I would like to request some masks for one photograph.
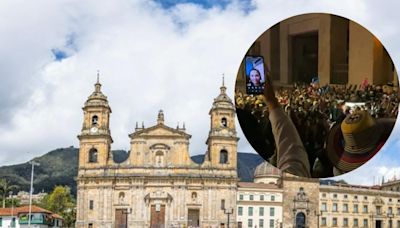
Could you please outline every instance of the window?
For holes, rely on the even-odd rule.
[[[333,203],[332,211],[335,212],[337,212],[337,203]]]
[[[326,197],[326,193],[323,193],[322,196],[323,197],[325,198]]]
[[[259,227],[262,228],[264,227],[264,220],[263,219],[259,219]]]
[[[368,197],[366,196],[364,196],[364,200],[368,200]]]
[[[354,227],[358,227],[358,219],[353,219],[353,225]]]
[[[248,210],[248,216],[253,216],[253,207],[249,207]]]
[[[392,207],[388,207],[388,214],[393,214],[393,210]]]
[[[348,195],[346,193],[344,196],[344,199],[347,199],[348,197]]]
[[[363,227],[368,227],[368,219],[363,219]]]
[[[91,223],[89,223],[88,226],[88,228],[93,228],[93,224]]]
[[[343,221],[343,226],[346,227],[348,226],[348,218],[344,218]]]
[[[254,196],[252,195],[250,195],[249,198],[249,200],[254,200]]]
[[[275,216],[275,208],[271,207],[270,210],[270,216]]]
[[[358,196],[354,196],[354,199],[357,200],[358,198]]]
[[[223,198],[221,201],[221,210],[224,210],[225,208],[225,201]]]
[[[275,224],[274,219],[270,219],[270,223],[269,226],[270,228],[274,228],[274,222]]]
[[[93,210],[94,206],[94,202],[95,201],[91,200],[89,202],[89,209],[92,210]]]
[[[326,217],[322,217],[321,220],[321,224],[322,226],[326,226]]]
[[[0,218],[0,228],[2,225],[2,218]]]
[[[348,204],[343,204],[343,212],[348,212]]]
[[[252,219],[248,219],[248,226],[249,228],[253,227],[253,220]]]
[[[93,148],[91,150],[90,148],[89,155],[89,162],[92,163],[96,163],[98,158],[98,153],[97,149]]]
[[[332,220],[332,226],[337,226],[337,218],[334,217]]]
[[[392,198],[389,198],[389,202],[392,202]]]
[[[243,195],[241,193],[239,196],[239,200],[243,200]]]
[[[376,214],[380,215],[381,213],[381,206],[376,206]]]
[[[10,226],[12,227],[16,227],[16,218],[12,218],[12,220]],[[0,225],[1,227],[1,222]],[[57,221],[58,221],[58,220],[57,219]]]
[[[264,209],[265,208],[261,207],[259,209],[259,216],[264,216]]]
[[[220,164],[227,164],[228,162],[228,153],[227,151],[223,149],[223,150],[220,151]]]
[[[326,203],[322,203],[321,205],[321,209],[319,210],[323,211],[327,211],[327,204]]]
[[[224,116],[221,120],[221,126],[223,127],[227,127],[227,120]]]
[[[354,213],[358,213],[358,206],[356,203],[353,207],[353,211]]]
[[[337,194],[333,194],[333,198],[337,198]]]
[[[96,115],[95,114],[92,118],[92,125],[97,125],[98,123],[98,116]]]
[[[368,213],[368,205],[363,205],[363,213]]]
[[[275,196],[273,194],[271,197],[271,201],[275,201]]]
[[[263,201],[264,199],[264,195],[260,195],[260,201]]]
[[[400,215],[400,208],[397,208],[397,215]]]
[[[243,215],[243,207],[238,207],[238,215],[241,216]]]

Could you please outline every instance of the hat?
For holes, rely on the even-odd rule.
[[[384,144],[389,136],[394,126],[395,119],[375,119],[366,111],[359,111],[347,116],[341,124],[334,125],[329,132],[327,138],[327,154],[334,167],[342,172],[339,173],[345,173],[354,170],[372,158],[380,149]]]

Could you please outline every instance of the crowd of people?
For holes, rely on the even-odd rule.
[[[399,101],[397,88],[390,84],[381,86],[377,85],[327,85],[322,87],[317,84],[300,84],[296,83],[292,86],[286,87],[275,88],[275,95],[285,112],[290,118],[295,126],[307,152],[308,156],[311,174],[315,173],[316,165],[316,161],[326,159],[324,156],[326,143],[326,138],[331,128],[336,124],[340,123],[349,115],[354,112],[365,111],[375,118],[397,118]],[[276,164],[276,153],[270,151],[275,149],[272,136],[269,132],[268,109],[265,103],[265,97],[262,95],[249,95],[237,90],[235,96],[236,106],[240,123],[244,133],[252,146],[259,152],[258,149],[262,149],[266,159],[272,164]],[[251,126],[252,127],[245,126],[250,122],[257,122],[257,127]],[[314,177],[319,177],[319,174],[315,174]],[[260,138],[259,134],[263,134]]]

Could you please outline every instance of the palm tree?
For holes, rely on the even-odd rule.
[[[0,193],[2,196],[3,201],[2,203],[2,207],[5,208],[5,203],[7,194],[9,194],[9,192],[18,188],[18,186],[16,185],[10,185],[10,182],[5,179],[0,179]]]

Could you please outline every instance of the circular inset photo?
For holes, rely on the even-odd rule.
[[[292,17],[278,23],[264,32],[251,46],[245,55],[238,71],[235,89],[235,102],[238,119],[243,132],[250,144],[263,158],[283,171],[299,176],[318,178],[337,176],[351,171],[363,165],[379,151],[389,137],[397,117],[399,100],[398,91],[398,77],[394,64],[386,50],[378,39],[366,29],[355,22],[345,18],[329,14],[314,13]]]

